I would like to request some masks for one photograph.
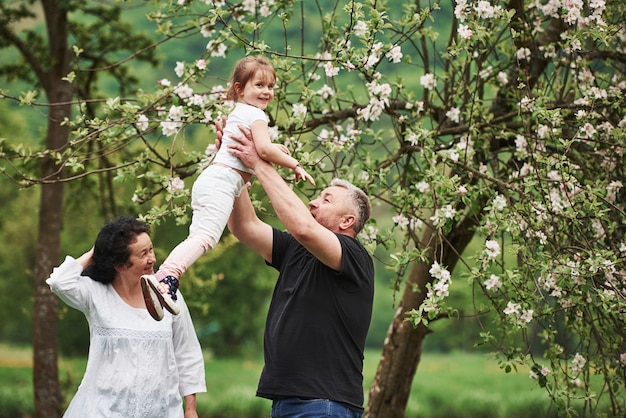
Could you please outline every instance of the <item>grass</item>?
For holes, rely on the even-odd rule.
[[[424,353],[413,382],[411,393],[406,412],[406,418],[498,418],[557,417],[551,409],[547,394],[531,380],[526,372],[506,374],[484,355],[463,353]],[[207,393],[198,394],[198,411],[201,418],[246,418],[269,417],[270,401],[255,397],[256,387],[263,365],[262,358],[252,359],[214,359],[206,355],[206,365]],[[0,345],[0,417],[25,418],[33,415],[32,374],[31,348]],[[65,400],[69,401],[81,379],[86,365],[85,358],[64,358],[58,363]],[[367,398],[367,389],[373,379],[379,360],[379,352],[371,350],[366,353],[364,375]]]
[[[418,417],[423,418],[455,417],[482,418],[511,418],[542,417],[546,416],[550,403],[546,392],[541,389],[529,378],[527,373],[514,373],[506,374],[494,363],[488,359],[486,355],[457,352],[446,354],[425,352],[422,357],[412,384],[411,393],[406,410],[406,418]],[[366,360],[365,374],[367,388],[375,372],[378,361],[375,357],[376,353],[368,353],[370,358]]]
[[[516,373],[506,374],[495,364],[482,355],[456,352],[448,354],[424,353],[413,383],[411,394],[406,413],[406,417],[477,417],[488,418],[511,417],[543,417],[549,405],[549,399],[545,391],[541,390],[526,374]]]

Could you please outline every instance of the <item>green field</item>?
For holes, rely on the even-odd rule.
[[[484,355],[457,352],[450,354],[424,353],[415,377],[405,417],[434,418],[453,418],[457,417],[478,418],[504,417],[508,418],[525,417],[554,417],[559,416],[551,408],[547,394],[530,379],[527,372],[506,374]],[[270,401],[254,397],[257,382],[262,366],[262,359],[216,359],[206,356],[207,393],[198,395],[199,413],[201,418],[236,418],[269,417]],[[4,345],[0,345],[0,418],[23,418],[32,416],[32,355],[30,349]],[[65,396],[69,400],[80,381],[86,363],[84,359],[63,359],[59,362],[60,376]],[[379,358],[378,351],[366,351],[365,386],[368,387],[375,373]]]

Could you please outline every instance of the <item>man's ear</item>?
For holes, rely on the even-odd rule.
[[[338,227],[342,230],[347,230],[352,229],[352,228],[356,221],[356,216],[352,215],[345,215],[345,216]]]

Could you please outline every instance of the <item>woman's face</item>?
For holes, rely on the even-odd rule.
[[[138,280],[143,274],[154,274],[154,266],[156,260],[151,239],[147,233],[141,233],[136,238],[136,240],[129,245],[130,255],[128,262],[125,267],[123,274],[131,276],[136,276]]]

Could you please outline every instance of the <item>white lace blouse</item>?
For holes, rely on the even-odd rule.
[[[60,266],[55,268],[47,282],[53,292],[70,306],[84,313],[88,321],[90,332],[90,343],[87,367],[82,381],[64,416],[70,418],[181,418],[185,415],[182,406],[182,397],[195,393],[206,392],[204,364],[201,350],[188,309],[179,291],[177,303],[182,312],[176,316],[167,313],[162,321],[154,321],[146,309],[132,307],[122,300],[111,284],[106,285],[81,275],[83,267],[69,255]]]

